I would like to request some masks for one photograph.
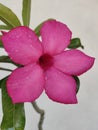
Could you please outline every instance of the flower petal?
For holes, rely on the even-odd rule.
[[[89,56],[78,50],[69,50],[67,51],[66,51],[58,55],[54,56],[54,66],[60,70],[68,74],[75,75],[80,75],[88,70],[93,66],[94,62],[94,58]]]
[[[11,59],[15,62],[20,64],[25,65],[29,63],[34,62],[39,58],[42,53],[42,47],[40,43],[40,42],[35,34],[32,30],[27,27],[23,26],[21,26],[16,28],[15,28],[10,31],[2,36],[2,40],[4,45],[5,50],[7,51]]]
[[[64,24],[56,21],[57,20],[50,20],[46,22],[45,22],[42,27],[41,29],[42,43],[43,44],[45,53],[48,53],[52,55],[57,54],[61,52],[69,45],[71,37],[71,32],[68,27]]]
[[[72,79],[74,78],[70,76],[65,74],[58,70],[54,68],[50,68],[52,69],[47,70],[45,74],[46,76],[46,80],[45,89],[46,93],[50,99],[52,99],[54,101],[66,104],[73,104],[77,103],[76,94],[76,83],[74,79]]]
[[[43,91],[45,80],[44,81],[43,70],[40,68],[41,67],[35,64],[31,64],[33,65],[24,66],[26,67],[19,68],[13,71],[11,75],[9,77],[7,81],[7,87],[8,93],[12,99],[13,103],[29,102],[33,102],[34,100],[38,98]]]

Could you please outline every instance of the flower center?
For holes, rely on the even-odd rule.
[[[49,68],[53,65],[53,57],[48,54],[45,54],[40,57],[38,62],[41,67],[45,70]]]

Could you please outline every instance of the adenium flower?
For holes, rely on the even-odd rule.
[[[72,75],[77,76],[78,76],[82,74],[88,70],[92,67],[94,62],[94,58],[89,56],[88,56],[82,52],[76,49],[68,50],[68,48],[65,52],[65,50],[70,43],[72,33],[71,32],[68,27],[64,24],[55,20],[49,20],[44,23],[41,28],[40,32],[41,36],[41,40],[40,41],[34,32],[34,31],[29,28],[25,26],[20,26],[13,29],[6,33],[2,36],[2,40],[4,45],[4,47],[7,52],[9,56],[14,62],[22,65],[22,67],[16,69],[12,72],[7,81],[7,89],[8,93],[12,99],[13,103],[27,102],[31,102],[35,101],[42,93],[44,89],[49,98],[53,100],[54,101],[66,104],[73,104],[77,103],[76,92],[76,82]]]

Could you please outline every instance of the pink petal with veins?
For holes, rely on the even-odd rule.
[[[44,71],[40,68],[41,67],[35,64],[31,64],[21,68],[19,68],[13,71],[11,75],[9,77],[7,81],[7,87],[8,93],[12,99],[13,103],[29,102],[32,102],[40,96],[43,91],[44,86],[45,82],[43,72]]]
[[[2,36],[2,39],[5,50],[7,51],[10,57],[14,62],[24,65],[29,64],[29,63],[37,61],[37,59],[41,56],[42,52],[42,47],[40,42],[34,32],[30,29],[29,28],[24,26],[19,26],[21,27],[17,27],[13,29],[7,33]]]
[[[45,90],[47,95],[48,95],[48,97],[54,101],[61,103],[68,104],[73,104],[77,103],[76,92],[76,83],[73,77],[65,74],[54,68],[49,68],[51,69],[47,70],[45,74],[46,76]]]
[[[93,66],[95,58],[89,56],[78,50],[70,50],[66,51],[58,55],[54,56],[54,65],[57,69],[61,70],[61,71],[71,75],[80,75],[85,72],[87,71]]]
[[[44,47],[44,52],[49,54],[53,55],[57,54],[61,52],[69,45],[71,37],[71,33],[72,34],[68,27],[64,24],[56,21],[57,20],[50,20],[46,22],[45,22],[42,27],[41,29],[42,43]]]

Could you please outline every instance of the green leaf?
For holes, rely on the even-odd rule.
[[[6,25],[0,25],[0,29],[5,30],[10,30],[10,27]]]
[[[73,49],[80,47],[83,49],[84,49],[84,47],[81,43],[81,40],[78,38],[73,38],[72,40],[71,38],[70,46],[69,44],[68,48]]]
[[[43,22],[39,24],[34,30],[37,36],[39,37],[40,35],[40,30],[44,22]]]
[[[8,57],[10,56],[2,55],[4,56],[0,56],[0,62],[8,63],[12,63],[12,60]]]
[[[48,19],[40,23],[34,30],[37,36],[39,37],[40,35],[40,30],[44,22],[51,20],[54,20],[51,18]]]
[[[30,22],[30,18],[31,6],[31,0],[23,0],[23,4],[22,15],[23,23],[25,26],[29,26]]]
[[[7,78],[3,79],[3,80],[1,84],[1,89],[2,87],[1,91],[2,97],[2,102],[3,118],[1,124],[1,130],[24,130],[25,124],[25,117],[24,104],[13,104],[10,97],[9,96],[6,89],[6,82]]]
[[[14,27],[8,23],[10,22],[7,22],[4,18],[0,16],[0,21],[2,21],[4,23],[11,29]]]
[[[16,13],[12,12],[12,10],[0,3],[0,20],[9,26],[9,28],[13,28],[14,27],[22,25],[21,24],[18,18],[15,14]]]
[[[76,92],[77,94],[80,88],[80,81],[78,77],[77,76],[73,76],[76,82],[76,86],[77,84],[76,88]]]
[[[1,39],[0,42],[0,48],[3,48],[3,45]]]
[[[4,77],[4,78],[0,80],[0,89],[1,87],[2,82],[8,78],[8,76]]]
[[[15,63],[11,60],[9,56],[2,55],[4,56],[0,56],[0,62],[6,63],[10,63],[15,65],[16,66],[21,67],[22,65]]]
[[[14,106],[13,119],[13,125],[15,129],[16,130],[24,130],[25,124],[25,117],[24,104],[23,103],[14,105],[15,107]]]

